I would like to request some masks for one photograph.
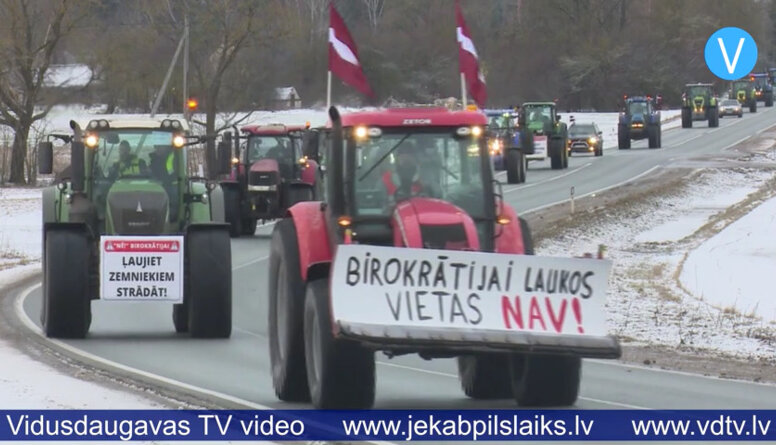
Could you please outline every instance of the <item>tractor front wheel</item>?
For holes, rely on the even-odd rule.
[[[627,126],[620,124],[618,127],[618,149],[631,149],[631,144],[630,135],[629,135]]]
[[[333,336],[329,298],[329,284],[327,278],[308,281],[305,298],[304,329],[305,356],[308,384],[313,405],[317,409],[368,409],[373,406],[375,397],[375,361],[374,352],[353,341],[337,339]]]
[[[188,329],[191,336],[197,338],[229,338],[232,330],[232,288],[231,245],[228,233],[219,227],[207,227],[197,228],[190,226],[186,239],[186,262],[184,306],[188,308]]]
[[[294,402],[309,401],[310,397],[307,381],[305,362],[303,319],[305,286],[301,274],[297,234],[293,219],[281,219],[275,226],[270,247],[268,305],[269,347],[273,387],[278,398],[283,401]]]
[[[91,302],[89,294],[89,282],[90,244],[87,233],[69,230],[48,230],[45,236],[45,247],[43,293],[43,307],[41,319],[46,336],[54,338],[83,338],[88,334],[91,318]]]

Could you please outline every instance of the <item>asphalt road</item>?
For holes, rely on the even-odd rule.
[[[280,403],[273,394],[269,367],[266,289],[270,227],[261,227],[254,238],[233,240],[234,331],[229,340],[195,340],[175,335],[171,319],[171,305],[162,303],[124,304],[94,302],[92,327],[88,339],[67,341],[67,345],[98,360],[110,361],[155,375],[242,400],[254,407],[305,408],[309,406]],[[551,171],[548,161],[529,165],[527,184],[504,187],[505,197],[521,213],[568,199],[571,186],[578,197],[617,186],[633,178],[649,174],[656,168],[701,155],[717,153],[774,124],[775,108],[760,108],[759,112],[742,118],[723,118],[718,129],[709,129],[704,122],[696,122],[696,128],[667,130],[663,135],[663,149],[646,149],[646,141],[634,141],[632,150],[607,149],[601,158],[578,154],[571,158],[568,171]],[[776,408],[776,386],[730,381],[623,365],[613,361],[588,360],[584,363],[581,396],[576,408],[591,409],[635,408],[697,408],[739,409]],[[413,355],[390,359],[379,354],[376,408],[402,408],[419,409],[514,408],[513,401],[474,401],[465,397],[460,389],[453,360],[425,361]],[[39,286],[28,290],[21,307],[35,324],[39,324],[41,294]]]

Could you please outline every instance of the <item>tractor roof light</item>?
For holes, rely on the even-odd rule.
[[[366,127],[362,126],[361,126],[354,128],[354,134],[355,138],[360,139],[366,139],[368,135],[368,131]]]
[[[235,157],[234,157],[231,159],[231,163],[234,165],[239,164],[239,158]]]
[[[90,148],[94,148],[98,146],[99,139],[97,135],[95,134],[92,133],[88,134],[84,140],[85,145]]]
[[[481,136],[482,134],[482,128],[478,126],[473,126],[471,129],[471,133],[475,138]]]
[[[175,135],[172,140],[174,148],[181,148],[185,145],[186,141],[185,137],[181,135]]]

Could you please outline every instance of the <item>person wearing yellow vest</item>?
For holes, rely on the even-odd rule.
[[[174,153],[170,147],[164,146],[157,146],[155,152],[150,156],[151,158],[150,169],[153,176],[158,179],[165,180],[173,180],[175,175],[175,158]]]
[[[120,142],[119,149],[119,160],[112,166],[110,177],[114,178],[121,177],[130,176],[147,175],[148,169],[146,162],[131,153],[131,147],[128,141],[124,140]]]

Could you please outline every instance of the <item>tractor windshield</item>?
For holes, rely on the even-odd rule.
[[[273,136],[251,136],[248,141],[248,160],[251,162],[269,158],[284,162],[287,161],[292,163],[296,161],[300,156],[298,144],[295,139],[285,135]]]
[[[746,89],[751,85],[749,81],[735,81],[737,82],[733,82],[733,90]]]
[[[768,84],[768,80],[767,76],[765,76],[759,77],[758,75],[758,77],[754,77],[753,82],[756,88],[761,88],[767,85]]]
[[[149,178],[161,180],[181,176],[180,166],[186,164],[179,159],[183,154],[183,148],[174,148],[173,139],[176,133],[169,131],[146,129],[111,129],[86,134],[85,140],[88,145],[93,144],[93,175],[95,180],[102,182],[112,182],[120,178]]]
[[[355,145],[355,212],[359,215],[389,215],[397,201],[415,196],[421,196],[445,200],[459,206],[474,218],[485,217],[483,176],[483,163],[488,161],[481,156],[479,142],[470,136],[457,138],[452,129],[439,131],[416,133],[384,133],[379,137],[357,141]]]
[[[638,115],[646,115],[648,111],[647,102],[637,102],[635,101],[628,104],[628,108],[629,114],[633,116]]]
[[[553,107],[550,105],[526,105],[524,108],[525,110],[527,122],[530,126],[530,124],[540,123],[548,125],[552,122],[552,112]]]
[[[705,86],[693,86],[688,89],[688,95],[691,97],[704,96],[711,95],[709,87]]]

